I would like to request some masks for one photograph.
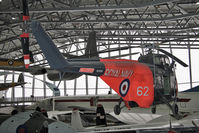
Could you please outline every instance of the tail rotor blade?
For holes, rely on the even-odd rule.
[[[28,26],[29,28],[27,21],[28,23],[30,16],[29,18],[29,13],[27,0],[22,0],[23,10],[23,21],[24,25],[23,30],[23,34],[20,35],[21,39],[21,42],[24,56],[24,60],[25,68],[28,68],[30,64],[30,58],[29,43],[29,37]]]

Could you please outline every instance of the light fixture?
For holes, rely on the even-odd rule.
[[[126,14],[128,12],[124,10],[123,13]]]
[[[1,0],[0,0],[1,3],[3,1]]]
[[[199,2],[196,2],[196,5],[199,5]]]

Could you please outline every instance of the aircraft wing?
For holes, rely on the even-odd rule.
[[[2,133],[20,133],[22,132],[27,133],[31,133],[36,131],[40,132],[44,132],[45,127],[47,127],[49,133],[76,133],[73,129],[66,124],[62,122],[50,119],[44,116],[41,112],[35,111],[36,112],[30,111],[26,111],[28,112],[19,112],[19,113],[9,117],[9,118],[1,122],[0,126],[1,132]]]
[[[24,66],[24,62],[20,60],[7,59],[1,58],[0,59],[0,66]]]
[[[31,66],[27,69],[23,66],[18,67],[12,66],[0,66],[0,69],[5,70],[10,70],[24,72],[28,72],[32,74],[33,75],[45,74],[49,69],[50,71],[50,68],[46,68],[38,66]]]
[[[15,82],[13,83],[0,83],[0,91],[3,91],[9,89],[9,88],[17,86],[26,84],[26,82],[18,83],[20,82]]]
[[[199,86],[196,86],[190,89],[188,89],[182,92],[199,92]]]
[[[3,107],[1,108],[0,109],[0,114],[11,114],[12,111],[16,109],[13,107]]]
[[[185,132],[198,132],[198,125],[199,127],[198,118],[198,114],[194,114],[192,118],[190,119],[191,118],[186,119],[186,118],[179,120],[171,119],[169,115],[165,115],[157,118],[158,119],[153,119],[153,120],[146,123],[136,124],[127,124],[123,125],[113,126],[102,127],[98,126],[86,128],[84,129],[91,132],[92,131],[102,132],[106,131],[106,133],[119,132],[139,132],[162,132],[166,133],[166,132],[170,133]],[[171,121],[171,125],[170,123]]]

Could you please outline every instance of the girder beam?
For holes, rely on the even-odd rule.
[[[144,7],[148,6],[152,6],[156,5],[163,4],[170,2],[176,2],[180,0],[137,0],[136,3],[132,2],[125,5],[119,4],[120,5],[110,6],[111,5],[107,6],[90,6],[82,7],[80,4],[80,7],[70,7],[61,9],[53,8],[49,8],[35,9],[31,9],[30,7],[29,12],[32,13],[43,13],[60,12],[74,12],[91,11],[95,11],[114,10],[127,10],[131,9]],[[19,10],[0,10],[0,13],[21,13],[21,11]]]

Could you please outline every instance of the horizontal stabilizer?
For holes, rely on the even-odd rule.
[[[199,86],[196,86],[190,89],[188,89],[182,92],[199,92]]]
[[[4,91],[12,87],[18,86],[21,85],[21,86],[27,83],[25,82],[20,83],[18,82],[14,82],[12,83],[0,83],[0,91]]]
[[[41,26],[40,24],[41,23],[37,21],[33,21],[32,24],[32,30],[33,34],[35,37],[39,45],[45,56],[48,61],[48,62],[52,69],[53,68],[58,70],[62,70],[62,68],[70,66],[69,65],[69,64],[62,55],[59,51],[57,47],[56,47],[54,43],[44,30]]]

